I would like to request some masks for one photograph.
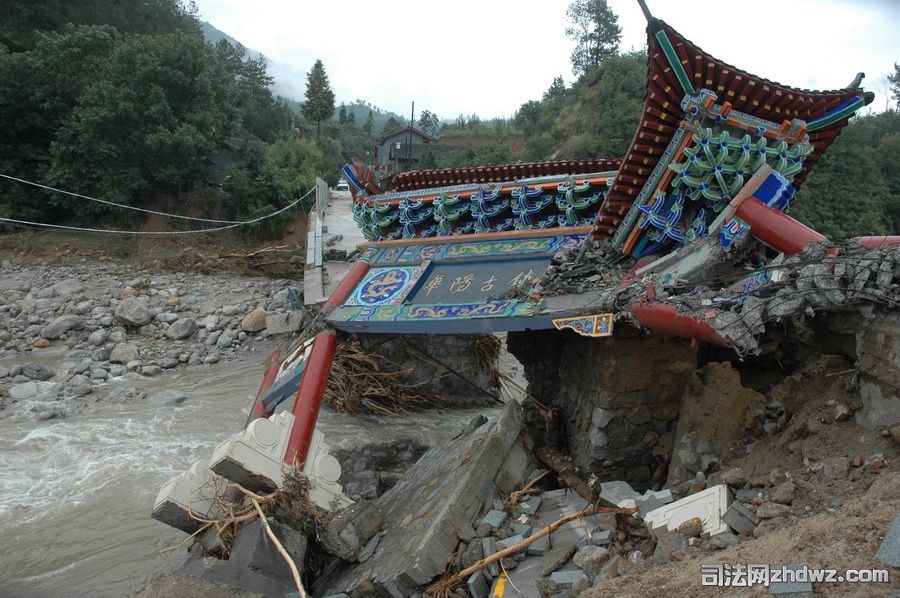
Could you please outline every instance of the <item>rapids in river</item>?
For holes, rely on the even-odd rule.
[[[156,494],[164,482],[198,459],[209,457],[214,447],[243,426],[264,371],[263,361],[276,344],[272,340],[232,361],[171,371],[155,378],[142,378],[133,374],[107,383],[107,387],[134,387],[146,391],[173,389],[185,392],[189,398],[180,405],[155,406],[146,400],[92,402],[64,418],[41,421],[19,414],[0,420],[0,597],[123,597],[143,588],[151,579],[175,570],[186,557],[184,549],[159,555],[160,550],[184,540],[185,534],[149,517]],[[333,447],[347,447],[411,437],[430,445],[451,438],[480,410],[435,411],[397,418],[347,416],[323,409],[317,424]],[[2,367],[34,361],[61,371],[71,365],[63,352],[37,352],[1,360]]]

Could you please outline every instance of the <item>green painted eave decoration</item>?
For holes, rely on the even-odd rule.
[[[681,85],[684,92],[691,95],[696,95],[696,92],[691,83],[689,78],[680,61],[674,48],[666,35],[663,29],[654,34],[667,60],[675,73],[678,80]]]
[[[858,96],[845,104],[815,120],[808,121],[807,126],[807,130],[811,132],[823,128],[852,115],[860,108],[865,105],[864,97]]]

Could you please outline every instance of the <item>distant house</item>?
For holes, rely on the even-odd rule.
[[[376,149],[376,161],[375,165],[380,175],[388,175],[418,168],[422,160],[432,151],[436,153],[439,147],[438,139],[414,127],[410,126],[401,130],[388,135],[378,141]]]

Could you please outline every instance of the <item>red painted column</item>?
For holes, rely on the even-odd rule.
[[[808,243],[821,242],[828,240],[822,235],[780,211],[769,207],[754,197],[747,197],[737,209],[736,215],[750,224],[752,235],[767,245],[788,255],[800,253]]]
[[[900,246],[900,236],[867,236],[857,238],[857,241],[864,247],[868,249],[875,249],[881,247],[893,247]]]
[[[369,268],[369,264],[362,261],[357,261],[341,282],[328,298],[321,310],[326,313],[332,309],[342,304],[350,295],[353,290],[365,275]]]
[[[259,389],[251,412],[251,416],[248,422],[265,416],[265,406],[263,403],[263,399],[266,393],[274,382],[280,366],[281,350],[277,348],[269,357],[270,363],[265,373],[263,381]]]
[[[703,341],[718,346],[727,346],[727,339],[723,337],[708,323],[690,316],[678,313],[674,306],[657,302],[647,301],[638,301],[631,305],[630,310],[641,324],[654,332]]]
[[[336,335],[334,331],[325,331],[318,334],[314,340],[301,382],[299,386],[292,410],[295,420],[284,457],[285,464],[300,467],[305,462],[321,405],[322,397],[336,349]]]

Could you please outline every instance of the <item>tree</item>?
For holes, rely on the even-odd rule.
[[[363,126],[363,130],[370,136],[374,136],[374,115],[372,110],[370,109],[366,120]]]
[[[606,0],[574,0],[567,9],[567,16],[572,24],[566,28],[565,33],[577,43],[571,55],[571,60],[574,74],[579,77],[601,64],[603,60],[617,54],[621,36],[621,28],[618,24],[618,17],[610,8]]]
[[[437,115],[428,110],[423,110],[419,118],[418,125],[421,130],[428,134],[433,136],[437,134],[440,128],[440,121]]]
[[[898,110],[900,108],[900,63],[894,63],[895,72],[886,76],[890,85],[891,95],[892,99],[896,101]]]
[[[381,137],[385,137],[391,134],[401,130],[403,128],[401,124],[395,117],[396,116],[391,115],[387,121],[382,129],[381,133]]]
[[[338,111],[338,124],[346,124],[348,116],[346,105],[342,103]]]
[[[316,122],[316,138],[319,138],[321,121],[329,119],[334,112],[335,104],[335,95],[330,87],[327,75],[321,60],[317,60],[308,74],[306,93],[306,101],[303,105],[302,110],[304,117]]]

